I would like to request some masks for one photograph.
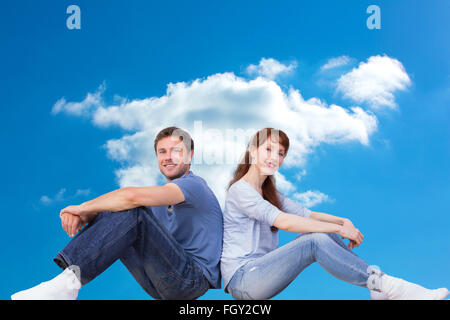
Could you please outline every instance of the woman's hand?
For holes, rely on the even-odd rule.
[[[351,249],[358,246],[362,243],[364,237],[358,229],[354,227],[353,223],[349,220],[345,219],[343,224],[340,229],[341,230],[337,233],[343,238],[350,239],[350,243],[347,246]]]
[[[352,240],[351,239],[348,245],[347,245],[349,249],[352,249],[357,246],[356,242]]]
[[[61,215],[60,213],[62,228],[66,231],[70,238],[71,237],[75,236],[75,234],[79,232],[81,228],[85,225],[82,221],[80,217],[81,216],[71,214],[69,213],[62,213]]]

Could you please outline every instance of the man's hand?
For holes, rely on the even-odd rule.
[[[83,224],[84,225],[88,223],[94,219],[97,214],[98,213],[89,212],[84,209],[83,205],[72,205],[65,208],[60,211],[60,217],[62,218],[63,214],[67,213],[76,216],[78,216]]]
[[[351,221],[347,219],[345,219],[340,231],[338,233],[342,238],[346,238],[350,240],[350,242],[347,246],[351,249],[358,246],[362,243],[364,237],[358,229],[356,229]]]
[[[80,217],[81,216],[71,214],[69,213],[62,213],[61,215],[60,213],[62,228],[66,231],[70,238],[71,237],[75,236],[75,234],[79,232],[81,228],[85,225],[82,221]]]

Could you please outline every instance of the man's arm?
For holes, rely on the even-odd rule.
[[[179,187],[173,183],[169,183],[163,186],[139,187],[126,187],[112,191],[92,200],[86,202],[78,206],[70,206],[63,209],[60,214],[68,213],[79,216],[84,222],[88,222],[94,218],[99,212],[106,211],[115,212],[135,208],[141,206],[150,206],[173,205],[185,201],[184,195]]]

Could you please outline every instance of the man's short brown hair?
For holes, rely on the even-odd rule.
[[[190,135],[185,131],[177,127],[173,126],[161,130],[157,135],[154,142],[154,148],[156,153],[157,149],[157,144],[161,139],[172,136],[177,137],[183,142],[188,150],[188,152],[192,150],[194,150],[194,142]]]

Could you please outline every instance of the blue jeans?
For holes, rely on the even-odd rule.
[[[353,284],[379,291],[379,277],[383,274],[379,269],[376,275],[371,270],[376,267],[370,266],[349,249],[337,234],[329,233],[306,233],[299,236],[287,244],[247,263],[239,268],[233,276],[227,287],[228,290],[235,299],[257,300],[268,299],[278,294],[290,284],[305,268],[314,262],[318,262],[324,269],[335,277]]]
[[[208,280],[204,277],[201,267],[181,246],[158,220],[153,213],[150,207],[140,207],[117,212],[100,212],[95,219],[73,238],[68,244],[53,260],[64,269],[70,266],[77,266],[80,271],[80,281],[84,285],[100,274],[116,261],[120,259],[143,289],[151,296],[157,299],[195,299],[203,295],[210,287]]]

